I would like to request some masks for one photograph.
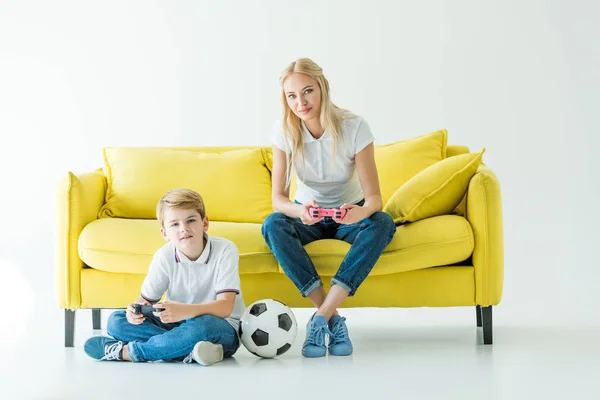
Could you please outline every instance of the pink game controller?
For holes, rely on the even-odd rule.
[[[322,217],[331,217],[335,219],[343,219],[347,212],[347,209],[333,208],[334,209],[320,208],[316,208],[312,207],[308,210],[312,218],[316,219]]]

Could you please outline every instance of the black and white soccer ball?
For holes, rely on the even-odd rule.
[[[271,299],[265,299],[254,302],[247,307],[240,320],[239,330],[241,341],[248,351],[259,357],[268,358],[272,358],[284,354],[292,345],[295,339],[297,332],[297,322],[295,316],[289,307],[279,301]]]

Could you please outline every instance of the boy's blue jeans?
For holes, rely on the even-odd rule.
[[[139,362],[165,360],[180,361],[192,351],[196,343],[200,341],[206,341],[223,345],[224,358],[232,356],[237,350],[239,346],[238,338],[234,328],[224,319],[211,315],[204,315],[175,323],[162,323],[158,317],[146,317],[145,321],[139,325],[130,324],[127,320],[125,311],[117,311],[110,315],[107,326],[107,333],[114,338],[128,344],[129,356],[133,362]]]
[[[325,217],[322,221],[312,225],[304,225],[300,218],[291,218],[280,212],[276,212],[268,216],[262,226],[262,233],[266,242],[286,274],[305,297],[318,287],[322,286],[322,282],[311,259],[304,248],[306,244],[322,239],[330,238],[342,240],[352,245],[331,282],[338,285],[349,292],[352,297],[370,272],[386,246],[390,243],[396,230],[393,220],[389,215],[383,212],[376,212],[370,217],[349,225],[339,224],[329,217]]]

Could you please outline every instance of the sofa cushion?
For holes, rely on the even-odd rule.
[[[397,189],[415,175],[429,166],[446,158],[447,136],[447,130],[441,130],[435,132],[410,139],[385,145],[375,147],[375,160],[377,167],[380,185],[382,200],[382,204],[386,204],[389,199]]]
[[[187,188],[195,190],[201,194],[205,203],[209,219],[215,221],[246,222],[261,222],[272,212],[271,201],[271,180],[261,148],[236,150],[222,153],[206,153],[195,151],[154,148],[109,147],[104,149],[105,169],[108,185],[105,204],[100,211],[100,217],[114,217],[156,219],[156,204],[168,190],[178,188]]]
[[[165,242],[160,233],[160,226],[157,220],[142,220],[114,218],[106,218],[93,221],[84,228],[79,239],[79,255],[83,262],[90,267],[104,271],[146,274],[154,254]],[[273,257],[262,236],[260,224],[248,223],[210,222],[208,234],[223,237],[231,240],[237,245],[240,255],[240,264],[240,274],[270,272],[278,272],[277,263]]]
[[[459,204],[464,197],[470,181],[480,164],[485,149],[477,153],[464,154],[445,159],[428,167],[413,177],[396,191],[384,207],[383,211],[387,213],[393,218],[395,223],[413,222],[422,219],[451,213]]]
[[[344,307],[436,307],[475,306],[475,285],[474,268],[469,265],[461,265],[417,270],[402,273],[367,277],[355,295],[344,300]],[[144,276],[139,274],[120,274],[85,268],[81,271],[81,299],[80,308],[123,308],[139,295]],[[301,296],[293,284],[285,275],[278,273],[266,273],[264,274],[249,274],[241,276],[241,286],[245,303],[250,304],[263,298],[275,298],[290,307],[313,307],[309,299]]]
[[[426,219],[413,223],[400,226],[391,242],[386,248],[372,272],[373,275],[382,275],[456,263],[467,259],[473,251],[473,234],[468,222],[460,216],[449,215]],[[159,223],[155,220],[140,220],[113,218],[95,220],[84,228],[79,239],[79,254],[84,263],[93,268],[104,271],[140,274],[146,274],[154,252],[165,243],[159,232]],[[237,246],[240,253],[240,274],[246,274],[282,271],[263,239],[261,232],[261,224],[245,223],[211,222],[208,234],[231,239]],[[333,276],[351,246],[347,243],[331,239],[325,239],[308,244],[305,248],[311,256],[319,273],[326,276]]]
[[[383,275],[457,263],[468,259],[473,252],[474,244],[473,233],[469,223],[465,218],[454,215],[446,215],[422,220],[412,223],[399,226],[392,240],[385,249],[370,275]],[[305,247],[319,273],[326,276],[333,276],[350,248],[350,244],[342,241],[331,239],[326,239],[310,243]]]

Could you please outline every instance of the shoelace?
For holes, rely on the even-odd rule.
[[[105,347],[105,356],[100,359],[109,361],[114,360],[121,360],[121,351],[123,347],[123,343],[120,341],[117,342],[112,344]]]
[[[309,345],[322,346],[325,344],[325,335],[327,332],[330,336],[332,334],[327,325],[320,325],[312,324],[310,331],[309,336],[305,344],[305,345]]]
[[[348,331],[344,328],[343,324],[346,319],[347,318],[343,317],[334,323],[332,328],[332,332],[330,336],[330,340],[334,343],[346,342],[349,341]]]
[[[184,364],[188,364],[193,363],[194,360],[193,359],[192,352],[191,352],[184,358],[183,362]]]

